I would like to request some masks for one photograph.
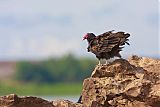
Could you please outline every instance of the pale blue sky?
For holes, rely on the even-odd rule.
[[[58,56],[72,52],[77,55],[82,56],[94,56],[93,54],[87,53],[86,49],[87,45],[87,42],[82,40],[83,35],[88,32],[92,32],[96,34],[100,34],[109,30],[123,31],[127,32],[131,34],[130,41],[131,46],[126,46],[121,55],[127,56],[133,54],[149,56],[160,56],[160,49],[158,30],[158,13],[158,1],[156,0],[102,0],[98,2],[97,0],[82,0],[80,1],[70,0],[65,1],[63,0],[2,0],[0,2],[0,59],[17,59],[24,58],[22,59],[35,58],[45,58],[49,57]]]

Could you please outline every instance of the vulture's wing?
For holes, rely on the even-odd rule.
[[[124,32],[120,32],[114,33],[111,31],[108,32],[106,32],[100,35],[99,35],[89,43],[88,50],[89,51],[93,52],[94,54],[98,54],[103,52],[107,52],[111,51],[116,45],[118,51],[122,51],[120,50],[124,47],[119,47],[125,45],[125,43],[129,45],[130,44],[126,41],[128,41],[128,37],[131,35],[127,33],[126,35]]]
[[[108,47],[109,40],[108,39],[109,37],[112,33],[112,31],[111,31],[104,33],[100,35],[99,35],[90,42],[88,48],[88,53],[90,51],[94,53],[94,54],[98,54],[102,52],[107,51],[105,52],[111,51],[112,47],[110,47],[112,46]]]
[[[126,34],[123,32],[112,33],[112,31],[110,31],[105,33],[104,33],[98,36],[97,37],[97,43],[98,41],[97,45],[98,43],[97,48],[97,50],[99,53],[104,52],[108,52],[112,50],[113,48],[113,47],[117,46],[120,48],[117,49],[120,50],[124,47],[120,47],[118,46],[121,46],[125,44],[126,43],[129,45],[128,41],[127,43],[128,39],[127,38],[131,35],[127,34]]]

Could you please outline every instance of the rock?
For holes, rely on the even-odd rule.
[[[52,103],[52,102],[47,101],[40,98],[28,96],[29,97],[25,96],[27,97],[18,97],[17,95],[13,94],[9,95],[0,97],[0,107],[55,107]]]
[[[82,107],[82,104],[78,103],[74,103],[70,101],[66,100],[56,100],[58,101],[54,101],[52,102],[55,107]]]
[[[159,72],[160,74],[159,60],[148,58],[144,58],[138,57],[133,56],[133,57],[129,59],[129,61],[122,59],[120,59],[116,60],[108,65],[96,66],[90,78],[85,79],[83,84],[82,97],[82,102],[85,107],[137,107],[160,107],[160,77]]]
[[[156,59],[145,57],[139,57],[135,55],[132,56],[128,59],[130,63],[136,66],[137,66],[141,67],[149,72],[151,72],[160,73],[160,59]]]
[[[14,94],[10,94],[10,95],[0,97],[0,107],[82,107],[82,104],[78,103],[74,103],[70,101],[66,100],[49,101],[47,101],[37,97],[28,96],[22,97],[18,97],[18,96]]]

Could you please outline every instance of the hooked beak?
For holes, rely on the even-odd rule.
[[[85,40],[86,38],[84,36],[82,40]]]
[[[83,40],[87,39],[88,35],[87,34],[83,37],[82,41]]]

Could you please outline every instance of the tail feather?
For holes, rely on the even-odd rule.
[[[127,42],[124,42],[128,45],[131,45]]]
[[[126,41],[129,41],[128,37],[131,35],[127,33],[128,34],[124,34],[123,32],[123,38],[121,35],[121,39],[120,43],[121,47],[123,44],[124,46],[126,42],[127,45],[131,45]]]

